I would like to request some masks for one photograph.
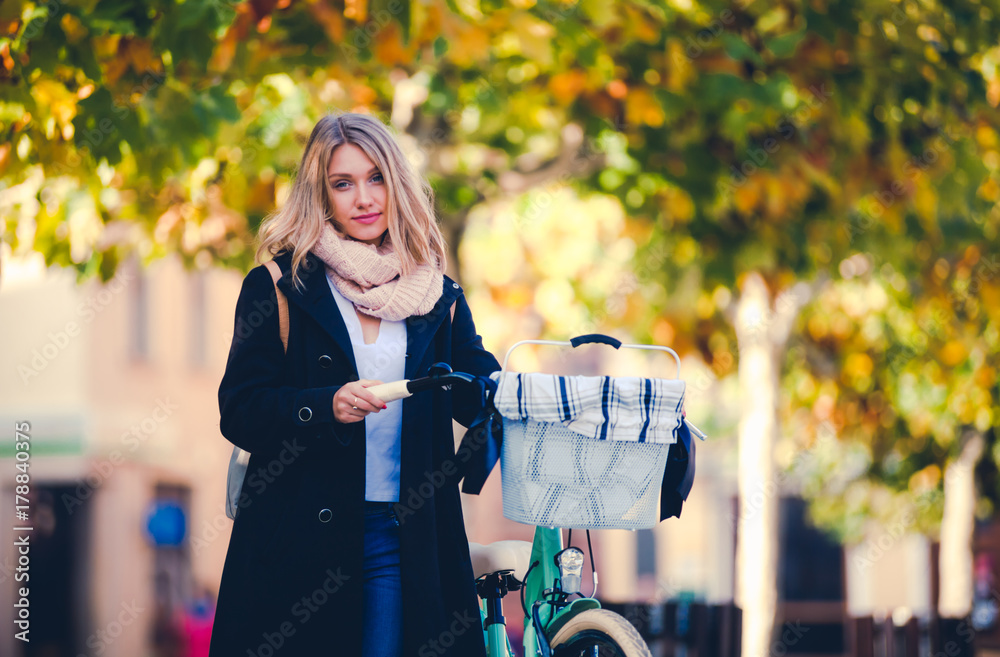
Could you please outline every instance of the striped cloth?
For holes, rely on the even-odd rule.
[[[498,412],[507,420],[532,420],[540,422],[557,423],[574,432],[594,439],[630,441],[669,444],[676,442],[676,431],[682,424],[685,382],[679,379],[591,376],[562,376],[540,373],[495,372],[490,376],[499,383],[493,402]]]

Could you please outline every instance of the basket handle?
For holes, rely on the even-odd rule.
[[[584,344],[604,344],[612,346],[617,350],[622,346],[622,342],[610,336],[602,334],[587,334],[571,338],[569,342],[575,348]]]
[[[676,372],[675,377],[679,378],[681,365],[679,355],[672,349],[665,346],[655,345],[625,344],[609,336],[598,334],[589,334],[574,338],[570,341],[537,340],[533,339],[518,341],[508,349],[504,357],[501,367],[501,372],[508,372],[507,363],[514,350],[522,345],[531,344],[558,346],[576,347],[580,345],[594,342],[608,344],[616,348],[628,348],[644,350],[652,350],[666,352],[672,356],[676,365]]]

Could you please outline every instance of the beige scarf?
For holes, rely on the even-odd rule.
[[[328,273],[337,290],[363,313],[391,321],[397,321],[429,313],[443,292],[443,273],[429,264],[421,265],[408,275],[403,275],[401,262],[395,251],[387,233],[381,245],[377,246],[349,239],[341,239],[330,222],[324,223],[320,238],[311,250],[326,264]]]

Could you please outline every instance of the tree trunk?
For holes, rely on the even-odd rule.
[[[963,435],[963,444],[958,458],[947,466],[944,481],[944,506],[940,534],[939,573],[940,582],[938,612],[942,618],[960,619],[969,616],[973,600],[973,557],[972,546],[974,526],[975,496],[974,468],[982,453],[984,446],[982,432],[971,430]]]
[[[736,310],[735,327],[739,350],[738,372],[741,412],[738,434],[739,445],[738,476],[740,511],[738,520],[736,601],[743,613],[742,656],[771,655],[771,644],[777,608],[778,522],[779,481],[775,475],[774,446],[778,431],[778,401],[781,361],[790,331],[798,312],[811,295],[807,285],[801,283],[772,303],[772,295],[762,277],[755,273],[746,277]]]

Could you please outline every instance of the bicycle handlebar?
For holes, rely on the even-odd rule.
[[[452,371],[450,366],[445,363],[436,363],[431,367],[429,376],[410,380],[401,380],[379,384],[366,389],[384,402],[394,401],[408,397],[419,391],[441,387],[447,388],[456,383],[472,383],[476,377],[466,373]]]

